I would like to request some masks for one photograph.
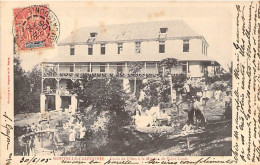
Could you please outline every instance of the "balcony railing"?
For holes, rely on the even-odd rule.
[[[116,73],[98,72],[88,72],[84,73],[72,72],[64,72],[57,74],[58,73],[46,74],[42,75],[45,77],[56,78],[71,78],[78,79],[82,77],[84,75],[91,75],[95,77],[101,77],[99,78],[106,77],[111,77],[113,76],[121,78],[128,77],[146,78],[154,78],[159,77],[163,74],[151,73],[127,73],[127,74],[122,72]],[[176,74],[172,73],[173,76],[181,74],[185,74],[186,73],[182,73]],[[168,72],[165,76],[170,75]]]
[[[43,88],[43,93],[46,94],[53,95],[57,94],[63,96],[68,96],[72,94],[73,94],[72,91],[72,89],[53,89],[46,87],[47,88]]]

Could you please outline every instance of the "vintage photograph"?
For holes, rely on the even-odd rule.
[[[147,7],[144,3],[102,3],[80,2],[73,6],[69,2],[63,5],[45,4],[39,4],[14,9],[13,41],[14,115],[14,155],[19,156],[176,156],[232,156],[232,46],[232,16],[230,8],[224,4],[217,5],[208,3],[207,7],[191,3],[187,5],[168,3],[154,3]]]

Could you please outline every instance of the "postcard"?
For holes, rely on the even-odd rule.
[[[142,1],[138,2],[114,1],[110,2],[92,1],[38,1],[1,1],[1,47],[1,96],[1,164],[9,165],[86,164],[108,165],[121,164],[138,164],[142,165],[155,164],[186,164],[190,165],[209,164],[260,164],[260,77],[259,73],[260,67],[259,41],[260,27],[260,1],[245,2],[225,1],[184,2],[178,1]]]

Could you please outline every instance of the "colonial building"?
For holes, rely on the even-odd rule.
[[[130,84],[135,80],[134,85],[136,86],[136,81],[151,78],[156,78],[161,71],[164,76],[165,68],[158,67],[158,62],[167,58],[174,58],[179,61],[179,65],[171,68],[170,74],[186,74],[192,78],[205,76],[211,69],[214,75],[219,67],[217,62],[211,59],[208,55],[208,49],[209,45],[203,36],[198,34],[184,22],[180,20],[174,20],[176,21],[155,22],[126,24],[112,25],[96,27],[86,27],[73,32],[64,40],[59,43],[59,53],[57,57],[42,63],[42,84],[41,107],[42,111],[49,108],[54,109],[59,109],[62,107],[69,107],[74,111],[77,107],[77,101],[76,96],[70,93],[69,84],[77,80],[84,74],[91,74],[97,77],[102,77],[114,75],[120,78],[130,80]],[[144,66],[138,73],[134,73],[129,72],[129,62],[143,62]],[[53,86],[46,84],[46,79],[51,79],[56,81],[56,85]]]

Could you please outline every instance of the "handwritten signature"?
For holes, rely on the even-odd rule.
[[[6,124],[1,126],[5,128],[5,132],[0,131],[2,132],[0,133],[5,136],[7,140],[6,139],[7,143],[7,147],[6,145],[8,151],[10,143],[10,135],[11,131],[13,128],[10,124]],[[6,115],[6,111],[3,116],[4,116],[5,120],[6,123],[7,121],[7,120],[12,122],[12,120]]]

